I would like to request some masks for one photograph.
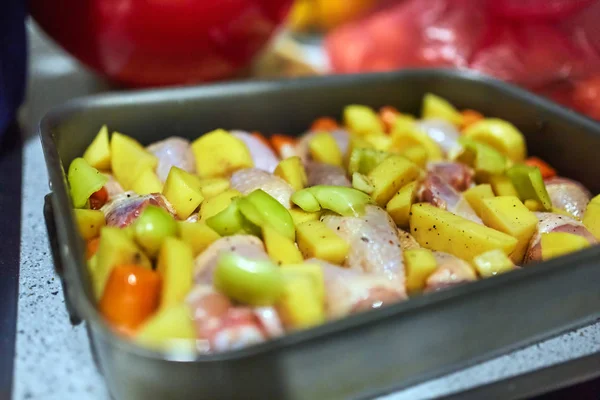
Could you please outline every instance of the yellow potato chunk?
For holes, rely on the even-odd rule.
[[[132,138],[117,132],[113,132],[110,144],[110,148],[112,160],[112,171],[115,178],[125,190],[130,190],[135,181],[140,173],[147,169],[155,169],[158,163],[158,159],[144,148],[139,142]]]
[[[433,94],[428,93],[423,97],[422,116],[423,119],[443,119],[457,126],[461,126],[463,123],[463,116],[452,104],[443,98]]]
[[[387,151],[391,148],[392,140],[390,136],[382,132],[377,133],[372,133],[365,136],[364,137],[365,142],[369,144],[370,147],[376,150],[381,151]]]
[[[415,145],[404,148],[399,154],[408,159],[416,164],[421,168],[425,168],[428,160],[428,154],[427,150],[424,146],[420,145]]]
[[[590,246],[588,240],[581,236],[563,232],[552,232],[550,233],[544,233],[541,235],[542,259],[546,260],[558,257],[584,249]]]
[[[294,156],[295,157],[290,157],[283,160],[278,164],[273,174],[283,179],[296,191],[300,190],[306,187],[308,181],[305,169],[300,157]]]
[[[107,170],[111,168],[111,156],[108,127],[104,124],[95,138],[85,151],[83,157],[89,165],[97,169],[103,170]]]
[[[293,220],[295,226],[297,226],[304,222],[311,221],[315,221],[319,219],[321,215],[321,211],[315,212],[307,212],[298,207],[294,207],[288,210]]]
[[[527,155],[526,143],[523,135],[515,126],[508,122],[500,119],[490,118],[486,118],[470,125],[463,130],[463,135],[474,140],[490,145],[513,161],[518,162],[524,161]]]
[[[427,279],[437,268],[437,260],[430,250],[423,248],[417,248],[404,251],[404,259],[406,271],[406,287],[409,294],[421,291],[425,288]]]
[[[408,227],[409,223],[409,215],[412,204],[415,202],[417,194],[417,188],[418,186],[416,180],[402,187],[386,205],[386,209],[396,224],[398,226],[402,228]]]
[[[310,221],[301,224],[296,227],[297,231],[297,242],[300,250],[305,258],[318,258],[336,264],[342,264],[349,250],[349,244],[332,230],[326,226],[323,222],[317,221]]]
[[[204,201],[202,205],[199,213],[201,221],[205,221],[209,218],[219,213],[227,208],[231,202],[233,198],[241,196],[240,192],[234,189],[229,189],[215,196]]]
[[[298,275],[310,277],[317,289],[317,297],[321,303],[325,298],[325,283],[324,279],[323,270],[321,266],[317,264],[305,263],[307,262],[299,264],[285,264],[281,265],[282,274],[286,276]]]
[[[588,205],[586,210],[584,214],[582,222],[586,227],[594,236],[598,240],[600,240],[600,194],[592,199]]]
[[[220,235],[203,222],[192,222],[178,221],[179,234],[181,239],[191,247],[194,257],[196,256],[206,249],[212,243],[220,238]]]
[[[481,277],[486,278],[511,271],[515,268],[515,266],[511,259],[506,256],[501,250],[491,250],[475,257],[472,262],[472,265]]]
[[[321,133],[317,133],[310,139],[309,146],[310,154],[315,161],[331,165],[342,166],[342,155],[336,141],[330,133],[323,132]]]
[[[131,189],[138,194],[143,195],[154,193],[161,193],[163,189],[163,185],[162,183],[153,169],[147,168],[140,173],[137,178],[133,183]]]
[[[518,193],[511,180],[508,176],[504,175],[499,175],[490,177],[490,183],[494,192],[496,196],[513,196],[518,197]]]
[[[397,117],[397,119],[391,134],[392,142],[391,149],[400,153],[404,152],[409,148],[415,146],[421,146],[427,151],[427,157],[429,161],[437,161],[443,159],[443,154],[439,145],[424,132],[418,129],[413,119],[403,116]]]
[[[489,198],[495,197],[490,184],[481,184],[467,190],[463,194],[464,197],[473,209],[477,215],[481,217],[481,211],[483,200]]]
[[[284,286],[283,293],[277,304],[277,309],[284,325],[289,329],[303,329],[319,325],[325,321],[324,303],[319,297],[318,292],[318,288],[310,277],[297,274],[286,274],[284,269]]]
[[[151,264],[148,258],[145,254],[135,243],[125,230],[114,227],[105,227],[101,230],[99,247],[97,253],[97,261],[92,276],[92,283],[96,299],[100,299],[103,293],[105,285],[113,268],[119,265],[129,265],[133,264],[142,266],[147,268],[151,268]]]
[[[209,178],[207,179],[200,179],[200,185],[201,191],[205,199],[207,199],[216,196],[230,188],[230,183],[228,179],[220,178]]]
[[[376,112],[370,107],[362,105],[349,105],[344,108],[343,117],[344,123],[351,132],[359,136],[364,136],[373,133],[379,133],[384,131],[384,126]]]
[[[417,203],[412,206],[409,220],[411,233],[420,245],[431,250],[447,252],[465,260],[471,261],[475,256],[490,250],[499,249],[508,255],[512,253],[517,244],[517,239],[499,231],[476,223],[426,203]]]
[[[204,200],[200,186],[199,179],[195,176],[177,167],[172,167],[167,177],[162,193],[171,204],[175,210],[178,218],[184,220],[188,218]]]
[[[303,259],[302,255],[295,242],[283,235],[277,230],[270,226],[266,225],[262,227],[263,240],[269,257],[278,265],[287,264],[301,263]]]
[[[192,148],[196,161],[196,168],[198,175],[202,178],[225,177],[240,169],[252,167],[253,163],[250,153],[244,142],[222,129],[218,129],[201,136],[192,143]]]
[[[488,226],[516,238],[518,242],[513,252],[510,256],[514,263],[521,264],[530,240],[537,228],[538,220],[536,216],[516,197],[512,196],[499,196],[499,197],[484,199],[481,205],[481,220]]]
[[[415,164],[402,156],[394,155],[384,160],[367,175],[375,189],[371,196],[376,203],[384,207],[399,189],[418,178],[420,174],[420,168]]]
[[[537,212],[544,211],[544,207],[542,203],[540,201],[531,199],[528,199],[523,202],[526,207],[531,211],[533,212]]]
[[[183,301],[192,287],[194,261],[192,248],[188,244],[181,240],[174,237],[167,237],[164,241],[159,252],[157,264],[157,270],[161,276],[162,282],[160,308],[167,308],[175,305]]]
[[[102,227],[106,225],[104,213],[100,210],[78,209],[74,209],[75,218],[81,235],[84,240],[88,240],[98,236],[100,233]]]
[[[196,331],[193,322],[193,318],[192,311],[186,303],[180,303],[171,307],[162,309],[145,322],[139,329],[135,337],[135,341],[140,344],[155,349],[164,349],[181,345],[181,342],[189,342],[191,348],[195,348],[196,336]]]

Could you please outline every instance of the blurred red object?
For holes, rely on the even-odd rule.
[[[248,65],[287,16],[292,0],[71,0],[29,0],[30,13],[43,30],[70,53],[91,68],[116,81],[129,86],[154,86],[191,83],[221,79],[231,77]]]
[[[389,70],[412,67],[439,67],[470,68],[520,85],[548,96],[600,120],[600,25],[596,24],[600,16],[600,0],[451,0],[399,0],[363,20],[346,25],[332,32],[326,39],[326,47],[334,72],[345,73]]]

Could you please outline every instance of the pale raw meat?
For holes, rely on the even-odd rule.
[[[288,209],[291,208],[291,200],[290,199],[294,192],[293,188],[286,182],[277,176],[256,168],[249,168],[235,172],[230,179],[231,188],[239,191],[244,195],[248,194],[258,189],[261,189],[270,195]]]
[[[148,145],[147,150],[155,155],[158,159],[158,164],[156,168],[156,172],[159,179],[163,182],[165,182],[172,167],[175,166],[180,168],[187,172],[196,173],[196,161],[191,146],[190,142],[186,139],[178,137],[170,137],[170,138]]]
[[[430,172],[422,183],[418,193],[419,201],[429,203],[437,207],[451,212],[462,217],[470,220],[479,224],[484,224],[461,194],[455,190],[452,186],[438,175]]]
[[[548,179],[544,181],[553,206],[567,212],[580,219],[582,218],[589,202],[592,196],[590,192],[580,183],[566,178],[558,177]]]
[[[450,254],[442,252],[433,252],[434,255],[438,264],[437,269],[427,278],[425,292],[436,291],[455,286],[460,284],[477,280],[477,277],[472,267],[465,261]]]
[[[249,151],[254,164],[254,167],[270,173],[273,173],[280,160],[276,155],[273,150],[259,139],[253,136],[249,132],[243,131],[236,130],[229,132],[234,136],[243,141],[247,147]]]
[[[338,166],[312,161],[305,162],[308,181],[308,186],[323,185],[328,185],[348,187],[352,187],[352,185],[346,174],[345,170]]]
[[[104,213],[107,226],[125,227],[133,223],[147,206],[152,205],[160,207],[168,211],[170,214],[175,215],[175,211],[166,198],[161,194],[138,195],[135,192],[129,191],[115,197],[100,209]]]
[[[428,119],[417,122],[416,125],[420,130],[424,132],[440,146],[444,153],[448,153],[452,149],[458,146],[458,141],[460,134],[454,125],[447,121],[439,119]]]

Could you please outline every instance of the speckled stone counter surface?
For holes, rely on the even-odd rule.
[[[49,191],[45,164],[39,139],[34,132],[38,120],[49,107],[59,104],[69,98],[107,89],[89,74],[33,32],[31,68],[30,95],[22,116],[25,135],[22,205],[21,262],[14,385],[13,399],[91,399],[108,399],[109,395],[93,363],[84,326],[71,327],[64,306],[64,300],[59,280],[54,273],[42,211],[44,195]],[[458,372],[384,397],[385,400],[428,399],[473,387],[585,355],[600,351],[600,322]]]

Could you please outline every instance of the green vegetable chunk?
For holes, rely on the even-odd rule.
[[[348,163],[348,172],[351,176],[356,172],[363,174],[367,174],[369,173],[384,160],[390,156],[390,153],[369,148],[362,148],[358,147],[353,149],[350,155]]]
[[[488,183],[491,176],[500,175],[504,173],[507,162],[506,157],[492,147],[465,137],[463,137],[458,141],[464,148],[457,158],[457,160],[472,167],[475,171],[477,181]]]
[[[70,188],[71,197],[75,208],[83,208],[86,204],[90,196],[102,188],[108,180],[106,176],[102,174],[96,169],[92,167],[82,158],[77,158],[72,161],[69,168],[67,177]]]
[[[217,289],[226,295],[236,300],[246,304],[255,305],[272,305],[278,300],[283,291],[283,281],[280,269],[269,261],[257,261],[251,260],[231,252],[220,255],[214,274],[214,284]]]
[[[317,212],[321,210],[321,206],[316,198],[311,191],[307,189],[303,189],[295,192],[291,197],[291,201],[302,209],[303,211],[311,213]]]
[[[344,216],[359,216],[364,213],[364,209],[367,204],[372,203],[371,197],[357,189],[338,186],[317,185],[297,192],[292,196],[292,201],[299,206],[305,211],[314,212],[319,210],[309,210],[303,207],[303,204],[296,202],[300,196],[303,199],[309,196],[305,193],[310,193],[317,201],[321,209],[326,209]]]
[[[295,240],[295,228],[293,219],[287,209],[271,196],[259,188],[238,201],[240,211],[244,217],[257,226],[261,228],[266,226],[270,226],[276,230],[281,234],[291,240]]]
[[[206,220],[206,224],[221,236],[229,236],[241,233],[245,233],[260,236],[260,228],[248,221],[241,212],[239,205],[240,198],[236,196],[231,202],[227,208]]]
[[[540,202],[546,211],[550,211],[552,208],[552,203],[539,168],[525,165],[516,165],[507,170],[507,175],[511,180],[519,196],[522,201],[531,200],[535,200]]]
[[[142,213],[134,223],[134,232],[136,241],[140,247],[146,251],[152,257],[156,255],[165,239],[169,237],[177,236],[178,232],[178,227],[176,221],[167,211],[160,207],[150,205],[144,209]]]

